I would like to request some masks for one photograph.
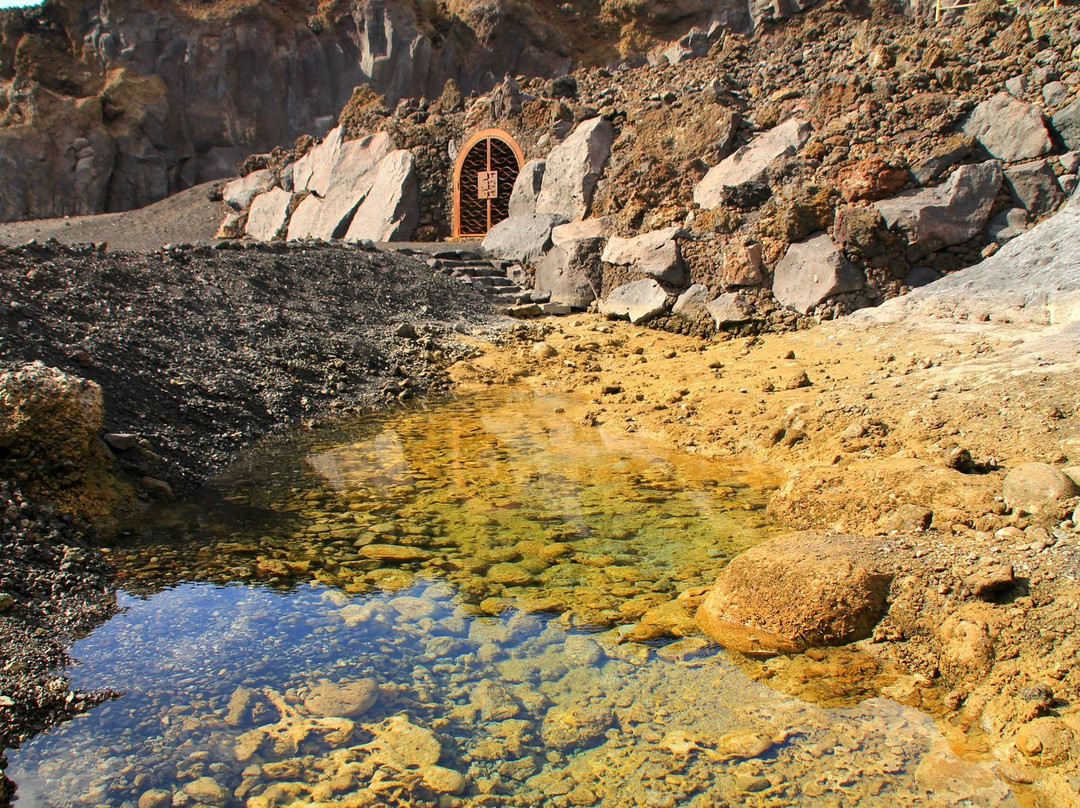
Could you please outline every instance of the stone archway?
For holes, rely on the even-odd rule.
[[[453,180],[454,197],[453,212],[453,236],[459,238],[482,237],[495,225],[509,217],[509,201],[514,184],[524,163],[523,153],[511,134],[499,129],[487,129],[474,133],[463,146],[456,162]]]

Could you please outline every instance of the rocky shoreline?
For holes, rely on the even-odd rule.
[[[341,414],[397,405],[415,395],[447,389],[445,366],[471,352],[459,339],[463,332],[496,336],[501,327],[485,299],[468,284],[441,275],[416,258],[358,247],[318,244],[216,250],[206,246],[177,246],[146,253],[109,253],[94,247],[65,247],[46,242],[0,251],[4,330],[0,348],[0,404],[5,420],[0,435],[0,554],[5,560],[0,582],[0,754],[41,729],[109,696],[71,692],[55,671],[65,663],[67,644],[105,620],[116,606],[106,564],[94,548],[96,532],[87,520],[109,525],[113,517],[143,509],[153,499],[187,493],[225,465],[239,451],[275,428]],[[37,504],[45,500],[80,515],[79,521]]]
[[[1075,452],[1073,355],[1030,363],[1031,344],[1052,345],[1061,327],[942,321],[910,312],[901,323],[869,324],[844,320],[793,333],[709,342],[646,330],[586,315],[539,324],[511,350],[496,348],[453,369],[462,390],[520,379],[540,392],[576,387],[582,399],[567,416],[606,431],[639,433],[711,458],[746,457],[767,463],[787,478],[772,498],[767,512],[789,529],[827,531],[813,540],[769,541],[755,562],[729,566],[739,578],[717,588],[743,597],[739,608],[759,641],[775,628],[814,635],[826,620],[811,592],[828,591],[828,581],[885,571],[885,585],[868,587],[872,596],[887,594],[882,620],[858,646],[914,675],[890,696],[933,713],[959,749],[996,760],[1001,773],[1044,805],[1071,805],[1079,717],[1071,697],[1080,685],[1075,668],[1078,547],[1075,482],[1047,509],[1019,503],[1004,481],[1032,471],[1064,477]],[[835,674],[828,664],[802,654],[750,664],[750,674],[792,694],[814,696],[816,677]],[[632,634],[646,638],[697,632],[692,616],[707,592],[688,592],[678,599],[684,608],[646,613]],[[763,609],[745,594],[765,587],[774,587]],[[779,569],[793,570],[794,584],[761,560],[774,556]],[[832,562],[816,562],[814,547],[831,548]],[[837,622],[852,618],[843,608]]]

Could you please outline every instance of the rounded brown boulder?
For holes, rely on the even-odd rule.
[[[868,559],[867,540],[852,536],[805,532],[784,535],[767,541],[739,555],[728,564],[697,611],[696,620],[703,633],[722,645],[752,656],[799,652],[811,647],[844,644],[867,637],[885,612],[892,575]]]

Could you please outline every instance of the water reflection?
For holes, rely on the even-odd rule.
[[[75,686],[114,686],[126,695],[35,740],[13,758],[12,775],[20,787],[16,806],[216,806],[505,806],[928,805],[948,792],[975,805],[1010,805],[1012,797],[987,767],[956,760],[928,717],[892,702],[873,698],[852,709],[823,710],[753,683],[701,641],[686,640],[657,649],[616,641],[614,632],[591,635],[565,630],[552,618],[513,612],[497,617],[476,617],[445,582],[422,582],[407,590],[346,598],[337,590],[306,584],[286,593],[244,585],[186,584],[143,599],[122,595],[123,613],[72,649],[82,664],[72,671]]]
[[[499,393],[293,436],[255,451],[213,488],[143,519],[112,552],[124,588],[122,613],[74,647],[73,687],[118,689],[126,695],[36,739],[11,757],[19,808],[77,805],[117,808],[270,808],[274,806],[714,806],[1014,804],[1008,790],[987,766],[957,760],[927,716],[882,698],[868,698],[854,707],[828,709],[777,693],[753,681],[698,636],[650,646],[624,641],[685,588],[710,583],[725,558],[771,534],[761,510],[771,479],[762,471],[664,451],[641,440],[567,422],[558,399]]]

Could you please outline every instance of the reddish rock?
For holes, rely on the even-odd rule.
[[[724,287],[751,287],[761,285],[765,279],[765,273],[762,261],[762,249],[759,243],[737,247],[726,252],[724,256],[722,283]]]
[[[837,186],[847,201],[852,202],[861,200],[874,201],[895,195],[904,188],[908,180],[908,173],[906,169],[893,165],[878,156],[859,161],[842,169],[837,179]]]
[[[695,614],[698,625],[715,642],[743,653],[758,655],[797,652],[816,646],[845,644],[868,636],[885,611],[892,575],[862,560],[863,540],[851,536],[816,533],[794,533],[771,539],[739,555],[722,570],[715,585]]]

